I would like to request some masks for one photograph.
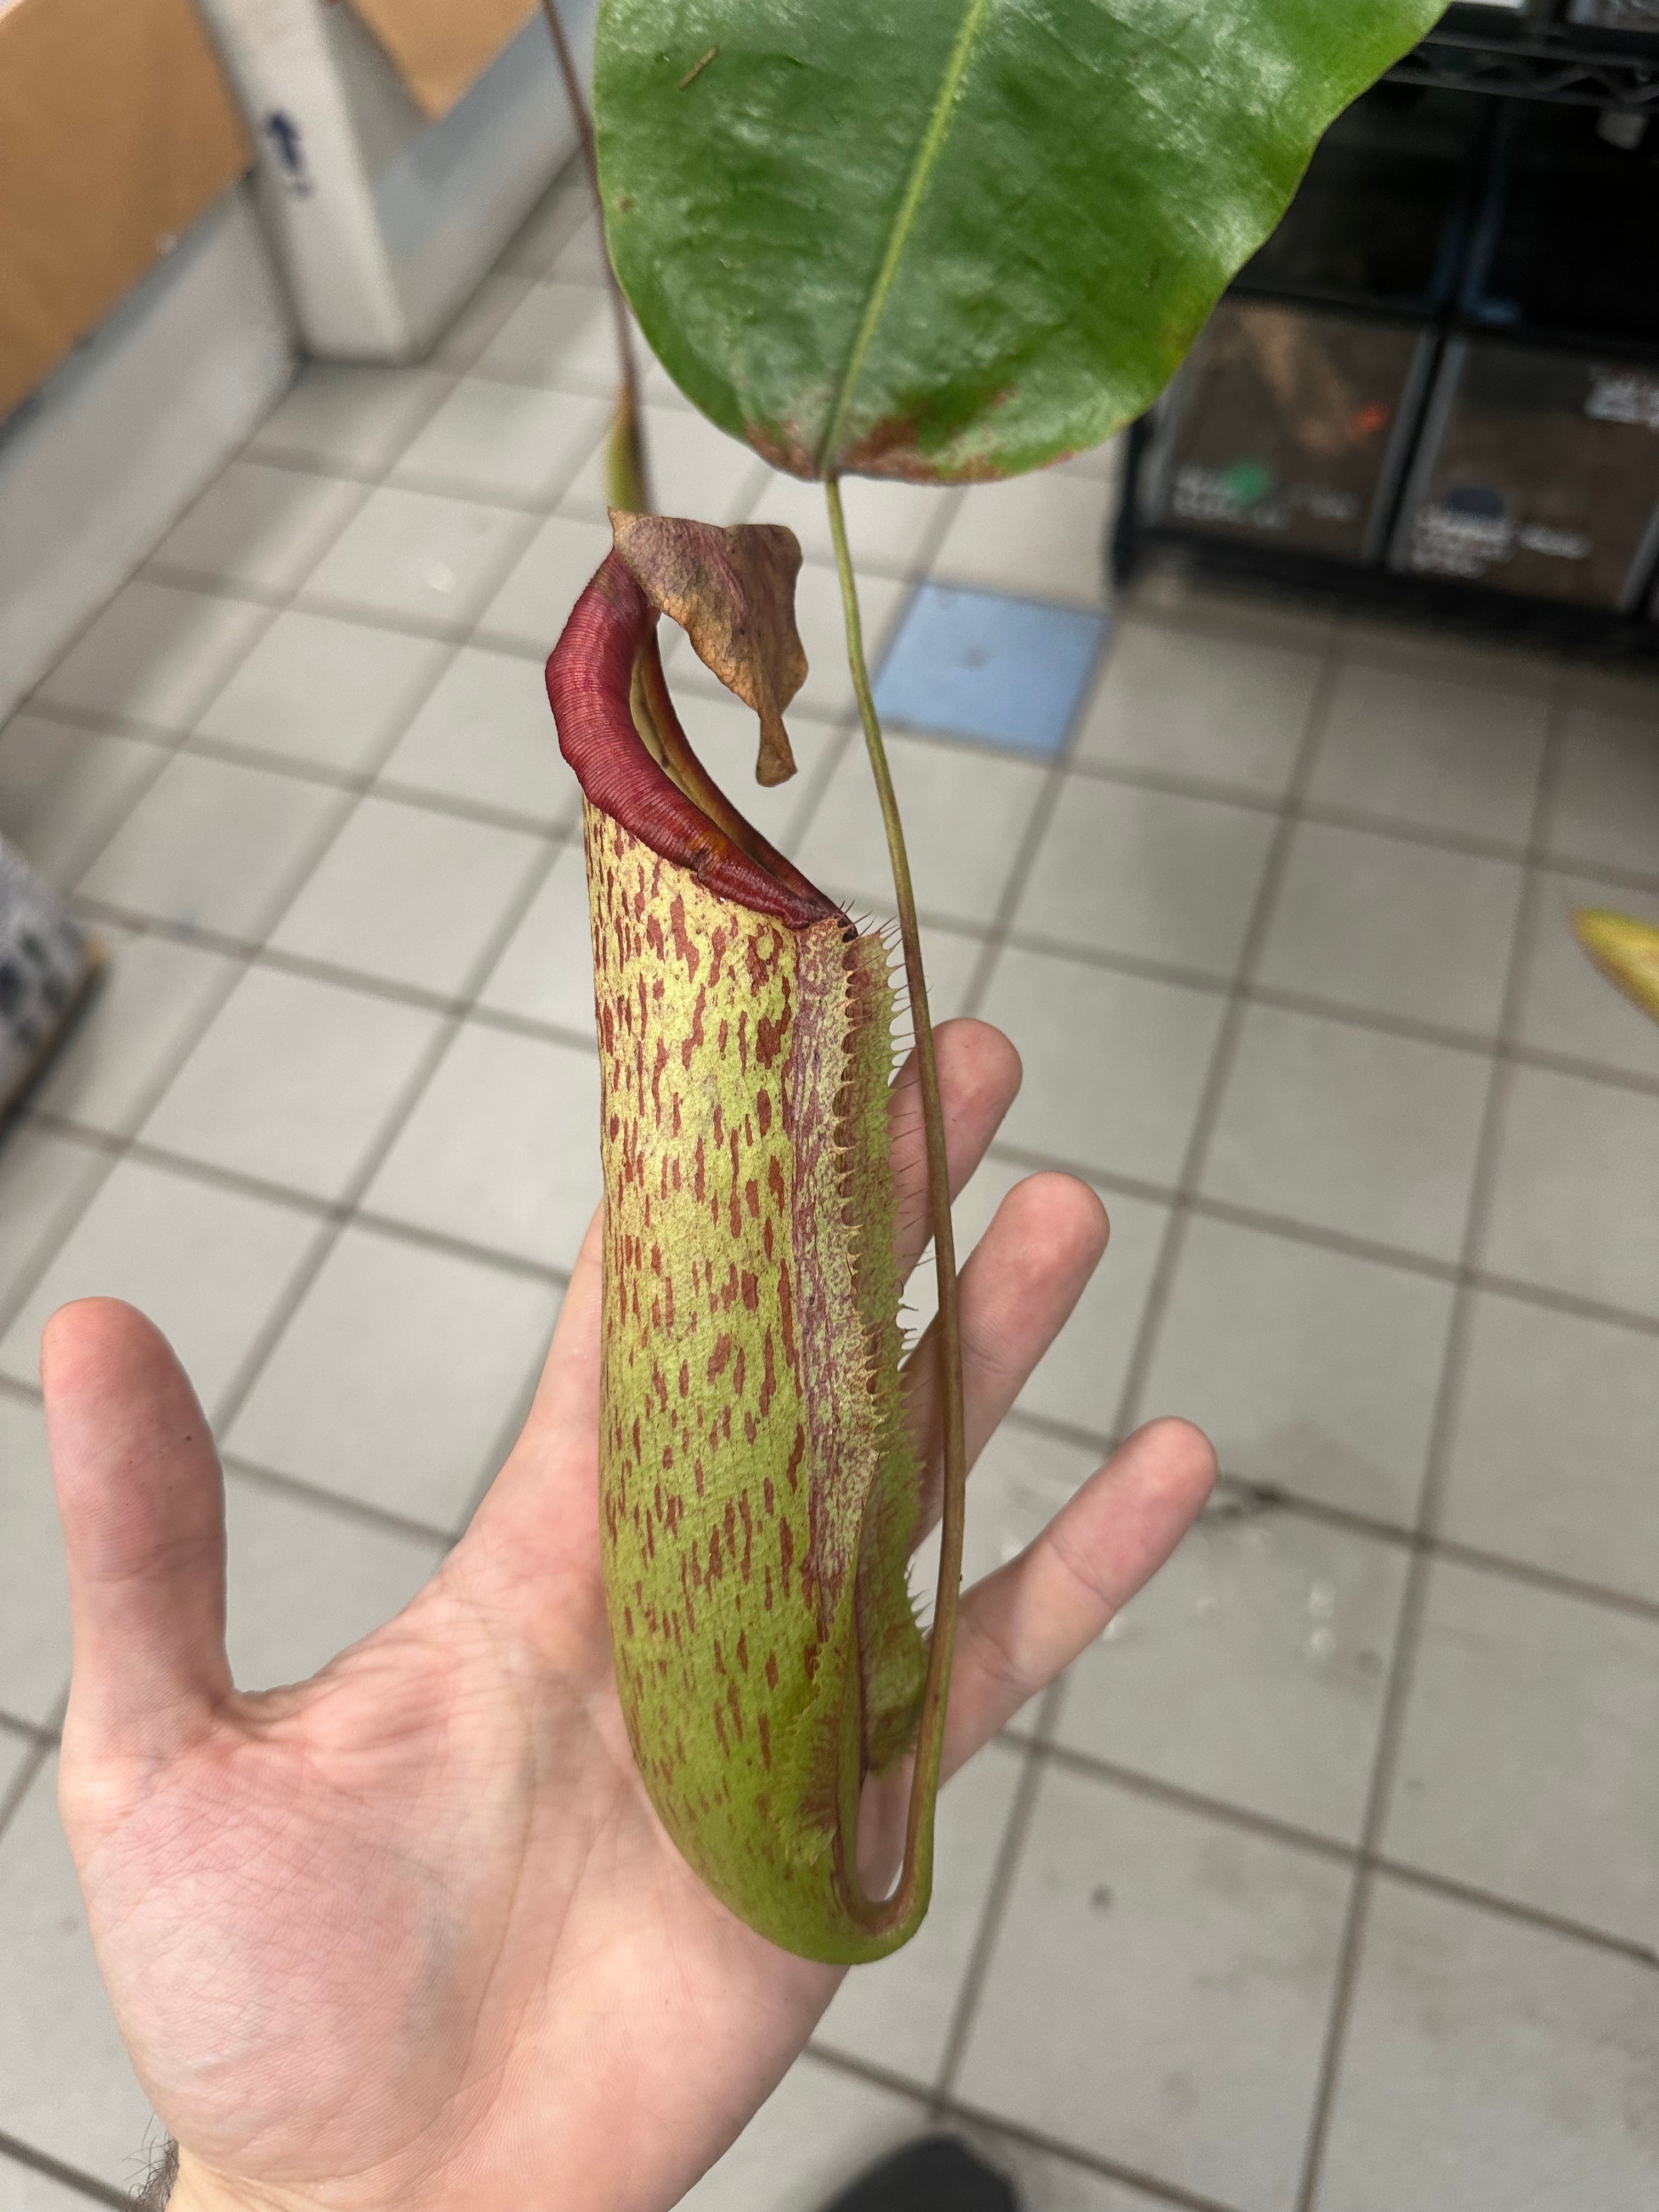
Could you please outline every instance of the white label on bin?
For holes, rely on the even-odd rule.
[[[1272,532],[1291,529],[1299,512],[1319,524],[1350,525],[1358,518],[1360,500],[1352,491],[1323,484],[1277,483],[1263,464],[1242,462],[1220,470],[1188,463],[1176,473],[1170,503],[1176,519],[1202,524],[1229,524]]]
[[[1522,549],[1543,556],[1572,561],[1588,559],[1593,549],[1591,539],[1583,532],[1540,523],[1531,523],[1522,526],[1517,542]]]
[[[1420,508],[1414,523],[1411,556],[1413,569],[1468,579],[1482,577],[1490,567],[1514,558],[1517,533],[1509,520],[1474,514],[1437,502]]]
[[[1592,390],[1584,411],[1589,419],[1632,425],[1659,431],[1659,378],[1632,370],[1592,370]]]

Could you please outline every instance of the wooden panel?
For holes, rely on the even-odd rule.
[[[252,154],[245,127],[190,0],[16,0],[0,15],[0,416],[15,406],[88,333],[250,164]]]
[[[538,9],[538,0],[350,0],[354,10],[383,47],[416,105],[430,121],[446,115]]]

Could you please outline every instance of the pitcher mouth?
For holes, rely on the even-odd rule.
[[[546,665],[546,684],[562,755],[576,775],[586,799],[658,855],[687,870],[711,890],[799,930],[830,920],[847,926],[846,914],[769,842],[726,797],[697,758],[675,712],[663,672],[657,637],[658,617],[620,553],[612,550],[583,590]]]

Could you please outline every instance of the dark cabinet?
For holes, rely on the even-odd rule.
[[[1468,589],[1559,606],[1566,635],[1605,634],[1638,651],[1659,646],[1642,621],[1603,620],[1659,609],[1659,0],[1455,0],[1437,26],[1329,129],[1279,226],[1241,270],[1156,414],[1136,426],[1112,553],[1118,574],[1129,573],[1144,529],[1210,546],[1218,562],[1309,583],[1340,573],[1346,592],[1475,611]],[[1538,617],[1488,599],[1485,614],[1502,623]]]

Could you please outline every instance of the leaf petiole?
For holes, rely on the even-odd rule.
[[[944,1476],[939,1571],[907,1818],[903,1864],[898,1883],[888,1899],[872,1903],[861,1892],[856,1866],[856,1836],[842,1835],[842,1870],[848,1908],[871,1934],[910,1933],[926,1911],[931,1888],[934,1816],[961,1579],[966,1477],[960,1318],[943,1114],[913,890],[902,829],[865,659],[859,605],[838,481],[833,474],[825,479],[825,494],[842,600],[848,660],[888,843],[912,1016],[924,1126],[930,1213],[938,1281],[938,1345],[944,1455]]]
[[[629,513],[647,513],[652,507],[648,469],[644,448],[641,393],[629,307],[606,252],[605,258],[606,286],[611,306],[618,362],[619,389],[608,447],[607,471],[611,504]],[[604,211],[593,125],[556,0],[541,1],[589,178],[597,216],[603,227]]]

